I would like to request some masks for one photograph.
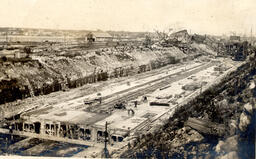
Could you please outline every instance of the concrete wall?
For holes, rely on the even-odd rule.
[[[12,124],[12,129],[17,131],[33,133],[38,134],[45,136],[52,136],[77,140],[83,140],[92,142],[103,143],[105,140],[105,131],[104,127],[99,127],[82,125],[78,125],[69,123],[65,123],[56,121],[45,121],[43,120],[37,121],[28,117],[24,117],[22,121],[23,122],[16,122]],[[114,132],[115,130],[110,129],[107,134],[108,136],[108,141],[110,144],[114,144],[116,142],[122,142],[124,138],[125,137],[119,134],[108,133],[110,132]]]

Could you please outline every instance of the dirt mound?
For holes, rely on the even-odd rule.
[[[64,90],[81,86],[82,85],[108,79],[108,78],[121,77],[152,70],[169,64],[173,64],[186,59],[192,59],[198,56],[200,50],[196,48],[191,50],[190,54],[187,54],[183,47],[172,46],[170,47],[163,47],[152,49],[147,48],[140,46],[126,45],[124,46],[120,46],[108,48],[92,50],[85,50],[81,48],[62,48],[60,47],[43,49],[42,50],[31,55],[32,59],[26,61],[18,60],[14,61],[0,62],[0,82],[9,81],[15,79],[17,82],[10,82],[9,88],[0,87],[0,95],[6,98],[0,102],[0,103],[10,102],[19,99],[23,99],[27,97],[48,94],[55,91]],[[184,38],[188,38],[188,34],[185,34]],[[15,89],[15,93],[11,90]],[[205,50],[207,53],[209,50]]]

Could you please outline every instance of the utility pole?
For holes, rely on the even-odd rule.
[[[6,46],[8,46],[8,31],[6,31],[6,36],[5,34],[6,38]]]
[[[105,136],[104,145],[105,143],[104,148],[104,156],[105,158],[109,158],[109,156],[110,158],[109,153],[107,149],[108,136],[107,129],[107,124],[108,124],[106,121],[105,126],[105,130],[104,134]]]
[[[252,26],[251,29],[250,36],[251,46],[253,42],[252,35]]]
[[[201,81],[200,88],[200,95],[202,92],[202,83]]]

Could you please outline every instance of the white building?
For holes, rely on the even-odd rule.
[[[106,32],[91,32],[87,34],[85,38],[87,38],[84,40],[88,41],[95,42],[102,42],[113,41],[113,37],[108,33]]]

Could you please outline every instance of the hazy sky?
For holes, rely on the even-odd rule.
[[[154,29],[161,30],[169,28],[186,28],[192,32],[218,34],[234,32],[245,33],[249,34],[252,27],[254,32],[256,32],[256,0],[0,0],[0,26],[6,27],[22,27],[43,28],[66,29],[90,29],[140,31],[153,31]]]

